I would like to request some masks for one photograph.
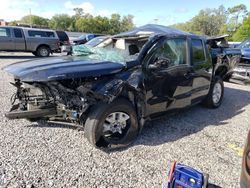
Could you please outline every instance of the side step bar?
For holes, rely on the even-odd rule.
[[[35,110],[25,111],[17,110],[19,105],[15,105],[11,108],[10,112],[6,113],[5,116],[6,117],[9,119],[19,119],[26,118],[28,119],[39,118],[53,115],[57,115],[57,111],[56,108],[52,108],[52,107],[44,109],[39,109]]]

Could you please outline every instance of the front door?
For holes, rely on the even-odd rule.
[[[187,46],[188,46],[186,38],[164,38],[159,41],[154,47],[152,47],[148,54],[145,58],[144,63],[145,74],[144,81],[144,86],[146,90],[146,95],[147,115],[157,115],[166,111],[180,109],[190,105],[191,103],[191,95],[193,77],[189,75],[192,74],[192,68],[189,64],[188,57],[189,52]]]

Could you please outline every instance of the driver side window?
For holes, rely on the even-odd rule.
[[[187,51],[186,53],[187,48],[187,44],[186,39],[180,38],[174,38],[170,39],[166,39],[154,50],[153,54],[150,59],[150,64],[152,64],[158,61],[159,60],[167,60],[168,62],[168,67],[178,66],[179,65],[186,64],[187,62]]]

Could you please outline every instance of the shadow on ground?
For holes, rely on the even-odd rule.
[[[218,126],[227,124],[227,121],[233,117],[244,112],[244,107],[250,104],[250,96],[249,91],[246,91],[238,89],[229,88],[225,88],[224,100],[222,104],[219,108],[215,109],[208,109],[200,105],[195,106],[183,111],[173,115],[169,116],[164,116],[163,118],[149,122],[144,127],[141,134],[135,143],[135,145],[159,145],[164,143],[169,142],[175,141],[184,137],[198,132],[208,126]]]
[[[15,55],[7,56],[8,55],[4,56],[6,55],[2,56],[4,55],[0,55],[0,59],[15,59],[19,60],[17,59],[26,60],[34,59],[38,58],[38,57],[30,55],[25,56],[23,55],[17,56],[19,55]]]
[[[199,105],[190,108],[182,111],[173,115],[167,115],[157,120],[154,120],[146,124],[138,138],[133,145],[160,145],[164,143],[169,142],[175,141],[184,137],[198,132],[208,126],[218,126],[227,124],[227,120],[245,111],[244,107],[248,105],[250,101],[250,96],[248,91],[237,89],[229,88],[225,88],[224,100],[220,108],[214,109],[208,109]],[[35,123],[27,126],[32,127],[38,127],[61,128],[65,128],[79,130],[83,130],[83,127],[77,126],[72,126],[67,124]]]

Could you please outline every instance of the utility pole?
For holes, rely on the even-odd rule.
[[[32,29],[32,21],[31,12],[31,8],[29,9],[30,19],[30,26]]]

